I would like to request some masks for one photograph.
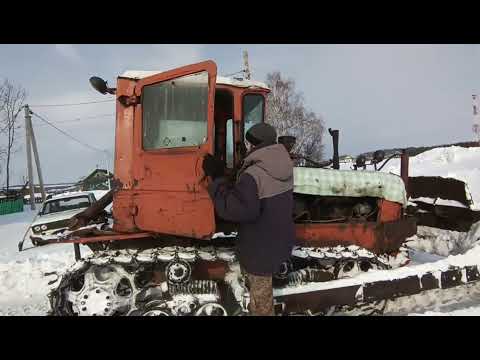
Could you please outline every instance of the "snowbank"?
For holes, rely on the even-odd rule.
[[[469,233],[460,232],[440,229],[423,226],[418,226],[417,234],[409,238],[407,244],[412,249],[442,256],[455,255],[463,253],[469,249],[477,239]],[[471,231],[475,232],[480,223],[478,223],[473,225]]]
[[[474,203],[472,208],[480,210],[480,147],[466,148],[455,146],[445,148],[438,148],[430,150],[410,158],[409,167],[410,176],[437,176],[453,178],[463,181],[467,184]],[[381,170],[400,175],[400,159],[393,159]]]
[[[26,251],[18,252],[18,244],[27,230],[36,213],[25,206],[24,212],[0,216],[0,315],[45,315],[48,310],[48,300],[46,296],[49,291],[48,283],[51,279],[45,277],[43,273],[65,269],[74,262],[73,248],[71,244],[50,245],[33,248],[27,238],[25,242]],[[82,246],[82,252],[89,251]]]
[[[465,148],[456,146],[450,147],[433,149],[410,158],[409,163],[409,172],[410,176],[439,176],[447,178],[453,178],[466,182],[475,205],[471,207],[480,211],[480,147]],[[382,170],[382,172],[389,172],[400,176],[400,158],[394,158],[388,162]],[[340,164],[342,170],[352,170],[355,162],[346,162]],[[450,204],[440,200],[437,204],[460,206],[457,204]],[[367,168],[373,171],[373,166]]]
[[[456,310],[448,312],[444,312],[428,311],[422,314],[418,314],[416,313],[407,315],[410,316],[480,316],[480,306],[475,306],[477,307],[469,307],[464,309]]]

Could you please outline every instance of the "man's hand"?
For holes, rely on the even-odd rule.
[[[202,167],[205,174],[205,175],[210,176],[213,180],[224,175],[224,162],[219,159],[209,154],[206,154],[203,161]]]

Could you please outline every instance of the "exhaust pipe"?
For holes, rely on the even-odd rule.
[[[331,136],[332,136],[333,144],[333,160],[332,158],[333,164],[333,169],[340,169],[339,160],[339,154],[338,150],[339,140],[339,130],[332,130],[330,127],[328,130]]]
[[[403,151],[402,149],[401,160],[401,168],[400,170],[401,174],[401,178],[402,178],[404,182],[407,195],[407,200],[409,196],[408,186],[409,178],[409,155],[406,150],[405,148]]]

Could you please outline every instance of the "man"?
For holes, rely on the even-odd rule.
[[[205,156],[203,167],[205,174],[212,177],[213,182],[207,187],[218,215],[225,220],[238,223],[238,238],[237,249],[239,262],[246,275],[250,293],[250,313],[253,315],[274,316],[272,285],[272,275],[280,269],[281,264],[289,259],[295,240],[295,230],[292,217],[293,207],[293,164],[288,153],[283,145],[277,143],[277,135],[275,129],[268,124],[260,123],[250,128],[245,137],[249,148],[242,167],[238,172],[236,184],[229,184],[227,179],[223,177],[224,164],[210,155]]]

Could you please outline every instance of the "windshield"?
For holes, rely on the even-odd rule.
[[[90,205],[90,201],[88,196],[80,196],[82,197],[65,198],[63,199],[53,200],[46,202],[44,207],[42,211],[42,215],[77,209],[89,207]]]
[[[142,93],[143,123],[143,149],[148,150],[181,147],[198,146],[206,142],[207,138],[208,112],[208,72],[201,72],[196,74],[181,77],[144,87]]]
[[[244,129],[245,133],[254,125],[263,121],[264,99],[262,95],[256,94],[248,94],[244,96],[243,103],[244,125]]]
[[[234,160],[233,155],[233,123],[232,119],[228,119],[226,123],[226,167],[230,169],[234,168],[233,167]]]

